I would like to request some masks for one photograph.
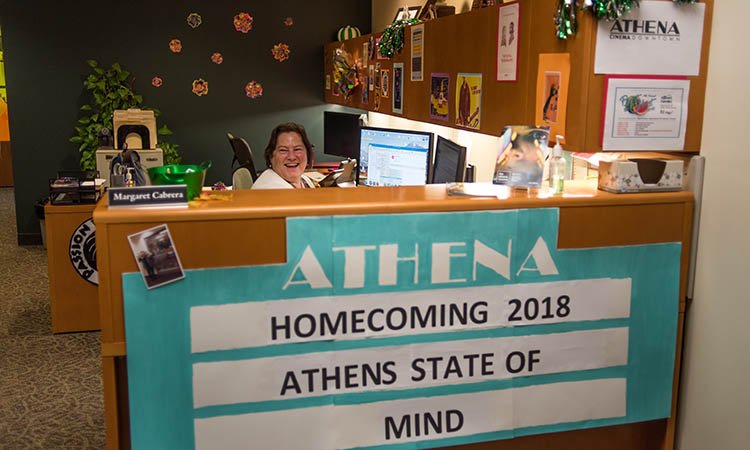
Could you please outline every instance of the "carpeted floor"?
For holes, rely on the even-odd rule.
[[[0,450],[45,449],[101,449],[105,447],[99,333],[51,334],[46,252],[42,247],[19,247],[16,242],[15,207],[12,189],[2,188],[0,195]]]

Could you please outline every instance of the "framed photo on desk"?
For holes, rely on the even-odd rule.
[[[418,15],[422,7],[418,6],[412,6],[407,8],[407,16],[406,18],[410,19],[417,18]],[[398,10],[392,22],[392,23],[402,18],[403,15],[406,8],[402,7],[398,9]]]

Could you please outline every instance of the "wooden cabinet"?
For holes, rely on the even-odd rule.
[[[45,220],[49,281],[49,289],[52,319],[52,333],[95,330],[99,330],[98,278],[96,271],[96,263],[95,228],[91,219],[95,205],[55,205],[47,204],[45,208]]]
[[[424,82],[411,82],[409,75],[410,38],[406,28],[404,49],[391,60],[373,60],[370,64],[380,63],[382,68],[392,72],[393,62],[403,62],[405,67],[404,86],[404,117],[413,120],[449,126],[455,122],[455,82],[457,73],[482,73],[482,104],[481,133],[499,136],[506,125],[531,124],[535,123],[536,85],[540,53],[566,53],[570,54],[571,68],[567,112],[566,147],[578,151],[594,152],[601,151],[600,136],[605,76],[594,74],[597,22],[591,14],[580,12],[579,17],[579,29],[577,35],[566,40],[559,40],[555,35],[553,19],[558,1],[520,0],[520,26],[517,82],[496,82],[498,6],[474,10],[467,13],[432,20],[424,23]],[[713,0],[705,0],[706,8],[699,76],[687,78],[691,81],[685,150],[691,152],[700,151],[713,6]],[[430,73],[449,73],[451,78],[449,122],[440,122],[429,117]],[[326,45],[324,53],[325,74],[331,75],[333,52],[342,45],[359,61],[362,57],[362,46],[370,36],[364,36],[342,43],[337,42]],[[367,105],[361,102],[361,87],[357,87],[351,97],[334,96],[331,90],[325,90],[325,101],[373,111],[373,93]],[[381,102],[379,113],[392,114],[390,96]]]

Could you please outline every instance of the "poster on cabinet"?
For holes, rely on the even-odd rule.
[[[392,112],[398,114],[403,114],[403,81],[404,63],[393,63],[393,81]]]
[[[537,77],[535,119],[536,124],[549,127],[550,140],[556,139],[556,135],[566,136],[566,119],[568,96],[568,88],[570,76],[570,54],[566,53],[539,54],[539,65]]]
[[[449,118],[449,98],[450,75],[447,73],[431,73],[431,80],[430,103],[430,118],[448,122]]]
[[[502,6],[498,9],[498,12],[497,60],[496,75],[496,80],[502,82],[515,82],[517,79],[518,55],[520,28],[520,3],[514,3]]]
[[[698,76],[703,35],[705,3],[685,4],[660,1],[640,1],[640,8],[635,8],[627,14],[612,21],[600,20],[598,26],[595,59],[595,74],[623,74],[689,76]]]
[[[424,61],[423,57],[424,53],[424,27],[423,23],[418,25],[414,25],[410,28],[411,36],[411,81],[423,81],[423,69]]]
[[[456,120],[455,124],[462,127],[474,129],[479,129],[481,125],[481,106],[482,84],[482,73],[458,73],[456,81],[455,97],[456,111]]]

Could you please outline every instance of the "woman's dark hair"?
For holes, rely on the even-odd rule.
[[[292,122],[291,122],[278,125],[273,129],[267,146],[264,153],[265,161],[268,168],[270,168],[272,156],[278,141],[278,137],[281,133],[288,132],[293,132],[299,134],[306,149],[308,166],[313,165],[314,153],[314,148],[309,139],[303,126]]]

